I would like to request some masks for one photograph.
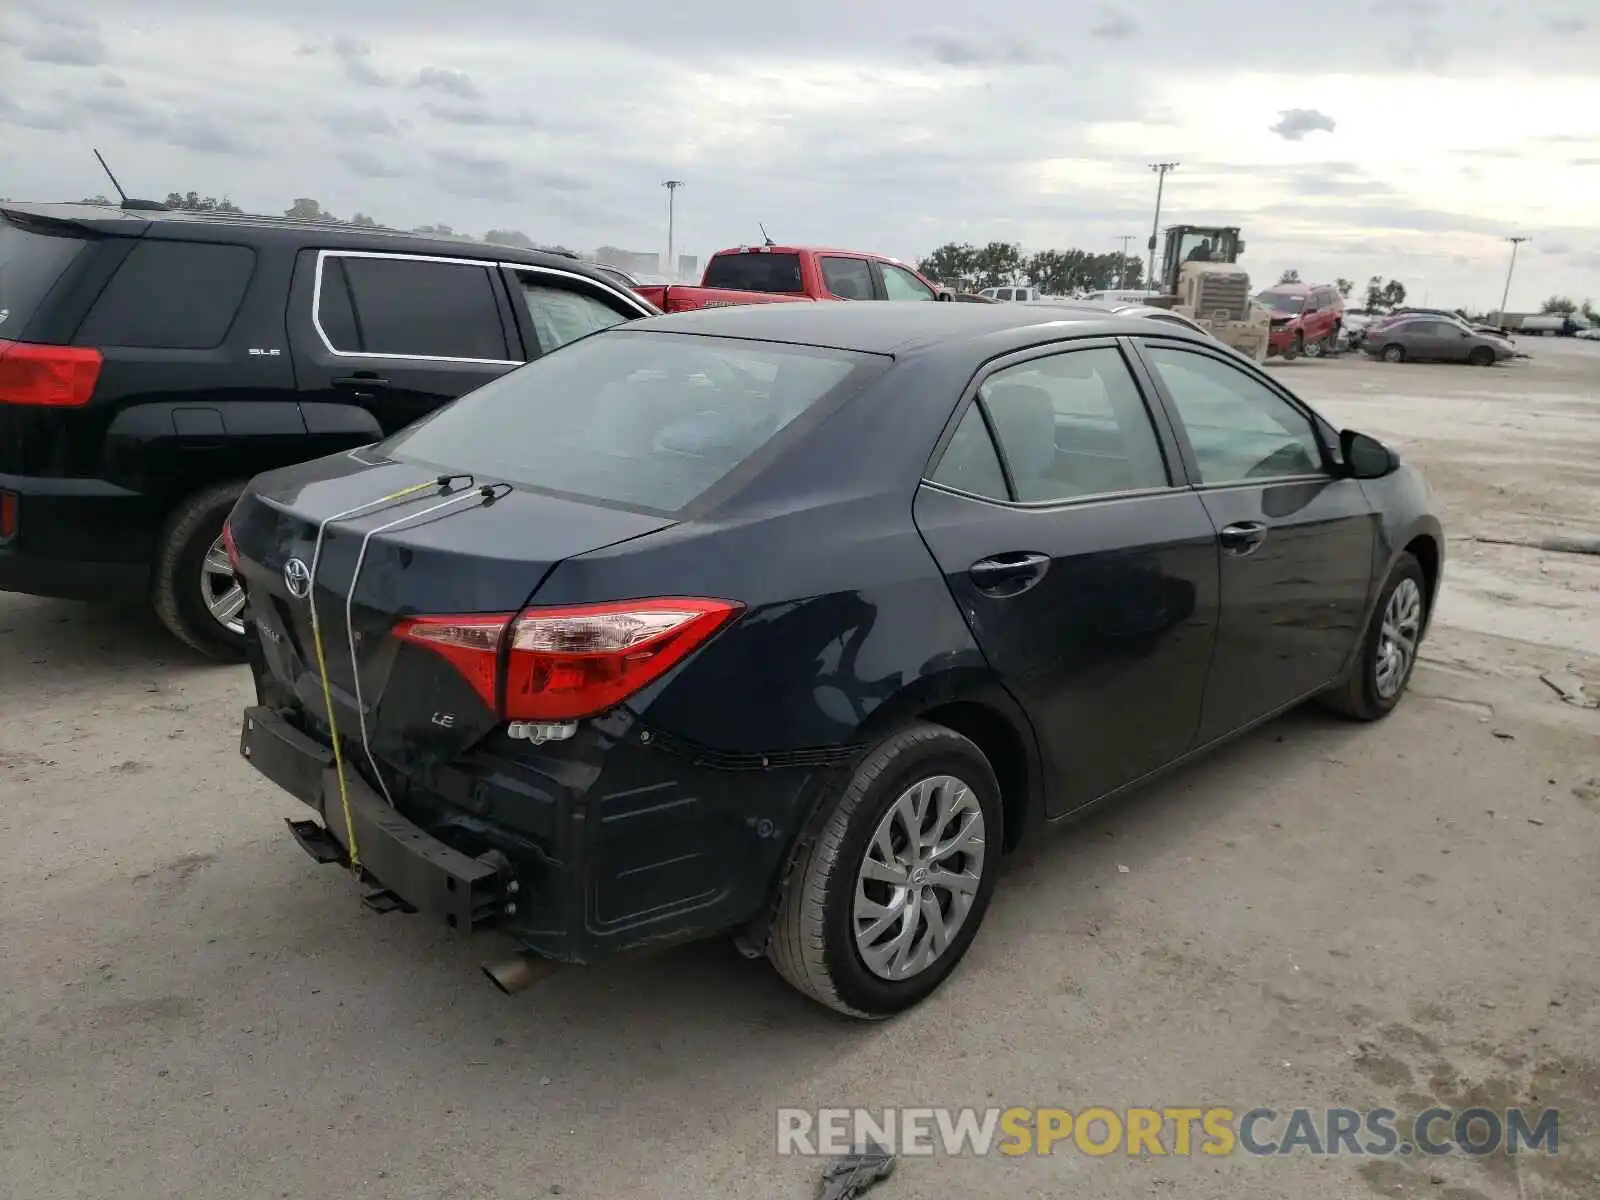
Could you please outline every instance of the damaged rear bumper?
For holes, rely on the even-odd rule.
[[[517,888],[508,858],[494,851],[471,857],[428,834],[391,807],[352,770],[345,770],[345,788],[342,794],[331,749],[297,730],[270,708],[256,707],[245,709],[239,752],[264,776],[313,809],[323,819],[287,822],[296,840],[317,862],[350,865],[352,836],[364,880],[375,887],[366,897],[369,906],[380,909],[403,908],[428,914],[453,928],[467,933],[499,923]]]
[[[585,722],[576,739],[540,748],[503,739],[459,761],[385,776],[395,808],[345,758],[345,773],[356,851],[371,908],[420,911],[463,933],[493,928],[539,956],[580,964],[738,930],[762,934],[796,839],[810,816],[830,762],[710,761],[706,753],[650,731],[622,712]],[[239,751],[259,772],[312,809],[316,819],[289,822],[296,839],[318,862],[350,863],[349,840],[331,748],[284,709],[262,704],[245,710]]]

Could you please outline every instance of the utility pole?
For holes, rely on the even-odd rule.
[[[1160,162],[1149,164],[1150,169],[1158,174],[1158,190],[1151,237],[1149,242],[1150,260],[1150,267],[1146,281],[1148,287],[1152,285],[1157,276],[1156,251],[1159,228],[1159,223],[1165,174],[1180,165],[1178,162]]]
[[[1518,246],[1529,239],[1524,236],[1511,236],[1505,238],[1513,247],[1504,290],[1500,312],[1502,325],[1504,323],[1506,307],[1508,300],[1510,287],[1515,264]]]
[[[669,196],[667,260],[665,275],[670,279],[677,279],[677,266],[674,243],[675,193],[677,189],[683,186],[685,181],[677,179],[663,181],[662,186],[668,190]]]
[[[1128,260],[1127,247],[1134,235],[1123,235],[1120,239],[1122,246],[1117,288],[1121,289],[1126,286],[1126,271]]]

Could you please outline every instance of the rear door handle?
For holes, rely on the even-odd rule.
[[[355,375],[333,378],[332,383],[337,386],[350,388],[362,391],[383,389],[390,386],[390,381],[375,375],[359,374]]]
[[[1051,562],[1050,556],[1042,553],[1014,551],[988,557],[972,564],[967,574],[981,591],[1014,594],[1030,587],[1043,577]]]
[[[1220,540],[1225,550],[1236,555],[1246,555],[1258,548],[1267,537],[1269,527],[1261,522],[1247,521],[1230,524],[1220,531]]]

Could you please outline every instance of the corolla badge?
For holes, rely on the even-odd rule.
[[[284,580],[290,594],[296,598],[306,598],[311,590],[312,580],[311,571],[305,562],[298,558],[291,558],[285,564],[283,571]]]

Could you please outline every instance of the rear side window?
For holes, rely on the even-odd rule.
[[[843,257],[822,256],[819,260],[826,288],[834,296],[846,299],[861,300],[871,300],[874,294],[870,267],[867,260]]]
[[[974,495],[1002,501],[1010,499],[1003,471],[979,404],[975,403],[969,406],[930,478],[933,482]]]
[[[383,449],[395,457],[629,507],[672,513],[692,503],[784,431],[803,414],[889,362],[876,356],[741,340],[618,331],[597,334],[489,382],[397,435]]]
[[[318,320],[334,349],[375,355],[497,361],[513,361],[496,301],[493,276],[488,265],[436,261],[421,258],[326,255],[322,261],[323,281],[318,307]]]
[[[145,239],[135,245],[80,327],[76,339],[79,344],[174,349],[213,349],[222,343],[240,307],[256,264],[255,251],[245,246]]]
[[[86,243],[82,237],[53,235],[24,228],[0,216],[0,338],[18,338],[47,294],[78,255]]]
[[[979,389],[1010,469],[1017,500],[1038,503],[1169,486],[1160,444],[1138,388],[1118,350],[1093,347],[1049,355],[995,371]]]
[[[702,282],[704,287],[773,293],[803,293],[804,287],[798,253],[736,252],[716,255],[709,262]]]
[[[620,323],[627,318],[608,305],[593,297],[568,288],[525,281],[521,290],[541,350],[546,353],[591,334]]]

